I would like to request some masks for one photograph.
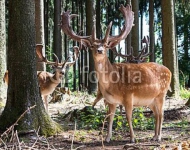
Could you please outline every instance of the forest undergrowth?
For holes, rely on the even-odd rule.
[[[46,137],[39,135],[40,126],[38,129],[23,134],[17,132],[14,127],[17,125],[17,122],[10,127],[3,133],[0,134],[0,150],[9,149],[29,149],[33,150],[42,149],[70,150],[81,149],[87,150],[110,149],[136,149],[169,150],[179,150],[181,149],[186,150],[190,149],[190,109],[184,105],[187,100],[167,99],[166,101],[164,110],[165,112],[162,133],[162,142],[155,142],[151,140],[154,134],[154,117],[151,111],[145,107],[135,108],[133,111],[133,125],[136,138],[136,143],[129,143],[129,129],[126,121],[124,109],[121,112],[117,109],[113,125],[113,136],[110,142],[106,143],[104,140],[106,135],[108,123],[106,119],[110,116],[106,114],[107,110],[102,99],[95,108],[92,108],[92,103],[95,97],[87,94],[86,92],[75,92],[70,95],[66,94],[61,96],[59,100],[55,103],[49,103],[49,112],[52,118],[57,122],[62,125],[64,131],[54,136]],[[22,119],[23,114],[17,119]]]

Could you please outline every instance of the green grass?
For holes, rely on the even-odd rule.
[[[186,88],[181,87],[180,90],[180,96],[182,99],[186,99],[190,98],[190,90],[184,89]]]

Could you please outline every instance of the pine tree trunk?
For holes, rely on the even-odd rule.
[[[150,60],[151,62],[155,62],[155,55],[154,46],[155,38],[154,33],[155,35],[154,30],[154,0],[149,0],[149,23],[150,29],[148,30],[150,30],[149,34],[150,40],[150,45],[149,49],[151,54],[150,56]]]
[[[161,1],[162,19],[162,39],[163,49],[162,47],[163,53],[163,64],[167,67],[169,68],[172,73],[172,77],[171,84],[172,91],[173,92],[169,93],[170,96],[179,97],[179,78],[178,63],[176,45],[175,31],[174,24],[174,4],[173,0],[163,0]]]
[[[45,56],[45,44],[44,46],[45,42],[44,29],[44,5],[43,0],[35,0],[35,17],[36,33],[36,44],[42,44],[43,46],[43,50],[42,48],[44,56]],[[42,71],[46,70],[46,67],[44,62],[38,62],[39,58],[37,56],[37,69],[38,71]]]
[[[189,98],[185,105],[189,107],[190,107],[190,96]]]
[[[48,0],[44,0],[44,29],[45,43],[45,48],[49,46],[49,33],[48,22],[49,18],[48,14],[49,8],[48,10],[49,6],[49,1]]]
[[[54,52],[58,57],[61,62],[62,59],[62,42],[61,31],[61,27],[59,26],[61,18],[61,1],[59,0],[54,0],[54,35],[53,46],[53,50]]]
[[[134,56],[137,56],[139,53],[139,0],[133,0],[131,1],[132,5],[132,9],[134,12],[134,19],[135,17],[134,22],[135,26],[133,26],[131,34],[131,45],[133,48]]]
[[[34,1],[27,0],[23,1],[17,0],[9,1],[9,8],[10,16],[9,20],[8,41],[8,61],[9,79],[7,100],[5,108],[0,118],[0,130],[4,130],[11,125],[19,118],[22,113],[30,107],[36,105],[36,107],[24,115],[24,116],[18,123],[15,129],[21,132],[26,132],[29,130],[37,130],[40,126],[40,133],[47,136],[55,134],[61,130],[59,125],[53,121],[50,117],[46,112],[41,98],[37,79],[36,68],[36,63],[35,40],[35,5]]]
[[[0,113],[5,104],[6,98],[6,87],[4,83],[3,82],[4,72],[5,74],[6,68],[6,32],[5,23],[6,25],[5,18],[5,0],[1,0],[0,3],[0,71],[1,69],[0,74]]]
[[[93,25],[95,24],[95,0],[86,0],[86,6],[89,6],[87,7],[86,8],[86,17],[87,21],[85,22],[87,22],[86,26],[87,30],[87,35],[91,35]],[[94,64],[92,52],[93,51],[89,50],[89,69],[88,86],[88,90],[90,94],[93,93],[95,93],[97,88],[96,78]]]

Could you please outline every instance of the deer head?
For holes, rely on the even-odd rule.
[[[101,59],[105,57],[106,55],[106,51],[113,48],[118,44],[119,44],[121,40],[125,39],[129,33],[133,25],[134,18],[134,14],[131,10],[131,6],[127,5],[125,8],[122,4],[119,9],[123,15],[124,19],[125,19],[125,23],[122,28],[120,34],[116,36],[109,36],[112,25],[112,23],[111,21],[106,31],[105,37],[102,39],[97,39],[96,36],[96,30],[95,26],[93,27],[91,36],[81,36],[76,34],[73,30],[70,24],[72,18],[78,16],[75,14],[71,14],[70,16],[70,11],[64,12],[62,13],[61,18],[62,18],[61,25],[62,31],[66,34],[72,39],[79,42],[80,44],[80,48],[83,46],[88,47],[93,51],[93,55],[95,59]]]
[[[43,55],[42,51],[43,45],[37,44],[36,47],[36,52],[39,59],[39,62],[44,62],[49,65],[51,65],[54,70],[55,73],[59,73],[61,76],[65,74],[65,71],[67,66],[71,66],[75,63],[79,56],[79,47],[75,46],[73,47],[74,51],[73,61],[69,62],[67,61],[70,59],[70,55],[64,62],[59,62],[59,60],[56,54],[53,53],[53,54],[55,58],[55,62],[50,61],[44,56]]]

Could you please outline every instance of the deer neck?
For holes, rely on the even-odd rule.
[[[61,82],[62,76],[58,75],[60,74],[56,72],[55,73],[52,77],[50,77],[51,82],[55,84],[56,85],[57,85]]]
[[[109,87],[110,81],[109,76],[110,78],[110,73],[111,75],[113,71],[116,71],[116,69],[111,63],[108,58],[108,57],[103,58],[105,59],[97,60],[95,58],[95,67],[98,78],[98,80],[99,84],[106,85]]]

